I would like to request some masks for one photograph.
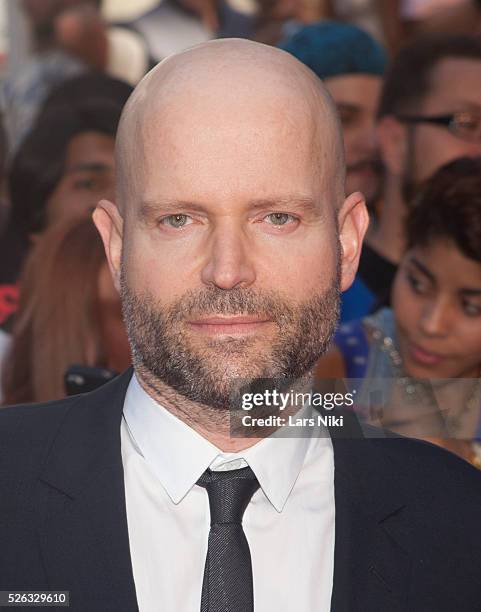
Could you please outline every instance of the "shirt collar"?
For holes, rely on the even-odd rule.
[[[254,472],[265,495],[277,511],[281,512],[300,473],[309,449],[314,445],[323,444],[330,440],[317,434],[294,437],[283,429],[279,432],[242,451],[235,453],[224,453],[157,402],[142,388],[134,373],[127,390],[124,405],[124,416],[136,447],[165,489],[169,496],[175,504],[179,503],[194,485],[206,469],[214,463],[217,470],[223,463],[244,459]]]
[[[219,453],[219,449],[153,399],[142,387],[134,373],[129,384],[125,398],[123,412],[128,427],[137,447],[147,463],[161,483],[174,503],[179,503],[209,466]]]

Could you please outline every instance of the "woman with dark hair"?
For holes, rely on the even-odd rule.
[[[357,392],[357,408],[366,419],[407,435],[439,441],[474,461],[479,463],[479,446],[471,440],[481,439],[480,415],[481,401],[481,182],[481,160],[463,158],[450,163],[439,170],[421,189],[411,207],[406,226],[408,248],[401,262],[393,285],[391,309],[383,309],[372,316],[341,326],[335,338],[335,348],[319,362],[318,377],[364,379]]]
[[[10,204],[9,218],[4,234],[0,240],[0,327],[8,333],[11,325],[11,316],[16,306],[16,283],[23,260],[36,237],[50,225],[64,219],[82,215],[93,209],[100,199],[112,197],[114,185],[114,141],[122,109],[132,90],[130,86],[118,80],[99,74],[91,74],[81,76],[64,83],[50,95],[35,125],[9,164],[7,176],[7,188]]]
[[[130,350],[123,324],[119,297],[112,283],[100,237],[90,218],[56,225],[44,233],[35,245],[27,258],[20,284],[20,302],[13,329],[12,341],[4,360],[3,383],[3,401],[8,404],[58,399],[66,395],[64,377],[69,367],[78,364],[121,372],[130,364]]]
[[[31,236],[40,232],[57,217],[75,214],[75,199],[70,207],[69,200],[59,202],[62,186],[70,175],[82,172],[81,178],[88,180],[80,181],[79,188],[84,187],[83,206],[91,206],[98,192],[110,192],[113,187],[113,179],[107,183],[106,173],[113,174],[113,158],[114,142],[122,110],[132,90],[129,85],[104,75],[93,74],[81,76],[64,83],[50,95],[33,128],[11,162],[8,173],[8,191],[11,203],[11,224],[22,239],[27,242]],[[92,193],[90,197],[87,186]]]

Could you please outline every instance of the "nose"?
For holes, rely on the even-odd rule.
[[[234,288],[250,286],[255,280],[256,276],[249,246],[249,240],[242,228],[232,221],[226,221],[216,227],[211,233],[207,260],[202,269],[201,276],[202,282],[208,285],[213,285],[224,290],[229,290]]]
[[[451,315],[452,311],[451,307],[446,300],[440,299],[436,299],[425,304],[421,313],[420,328],[425,335],[435,337],[443,337],[449,334],[452,323]]]
[[[364,132],[364,136],[363,136],[366,148],[370,153],[374,153],[378,148],[377,133],[374,118],[370,121],[369,121]]]

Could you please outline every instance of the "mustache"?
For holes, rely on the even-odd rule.
[[[195,291],[190,290],[169,307],[168,317],[170,321],[179,321],[200,316],[211,315],[247,315],[264,316],[275,319],[286,318],[292,316],[292,309],[280,295],[274,292],[253,290],[249,288],[236,288],[225,290],[213,286]]]

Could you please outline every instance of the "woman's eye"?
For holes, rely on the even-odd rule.
[[[290,221],[294,220],[294,217],[292,215],[285,213],[271,213],[264,218],[268,219],[270,224],[279,226],[286,225]]]
[[[94,180],[90,179],[80,179],[76,181],[75,181],[73,185],[74,189],[79,190],[93,190],[95,184]]]
[[[339,116],[343,127],[347,127],[350,126],[355,123],[356,119],[357,119],[357,115],[351,111],[344,111],[340,109],[339,110]]]
[[[407,279],[409,284],[411,288],[414,292],[419,294],[423,293],[426,288],[425,287],[422,281],[412,274],[408,272],[407,277]]]
[[[160,223],[169,226],[173,228],[179,228],[183,227],[188,224],[190,217],[185,214],[176,214],[174,215],[170,215],[161,219]]]
[[[463,302],[463,309],[466,315],[475,317],[481,315],[481,307],[479,304],[475,304],[468,301]]]

